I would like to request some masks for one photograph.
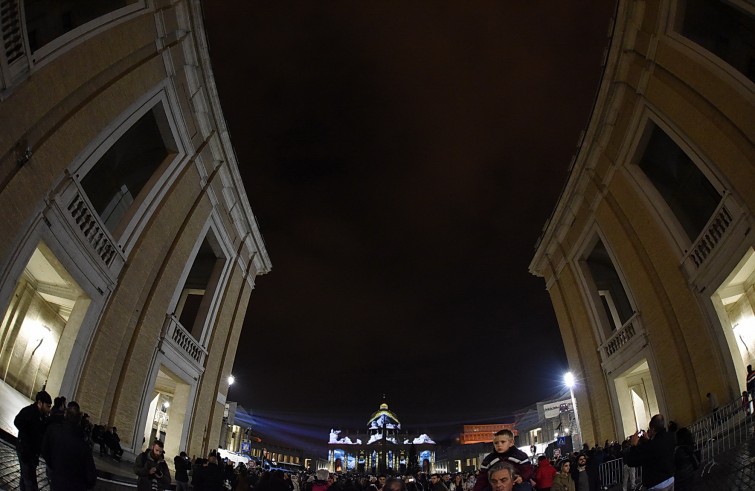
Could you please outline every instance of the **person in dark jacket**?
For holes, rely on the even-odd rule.
[[[49,426],[44,436],[41,448],[41,454],[54,477],[50,482],[50,490],[55,491],[83,491],[94,488],[96,481],[96,469],[90,448],[87,444],[81,424],[81,414],[79,406],[75,401],[71,401],[66,409],[63,422]]]
[[[403,481],[397,478],[391,478],[386,480],[384,487],[383,486],[384,491],[407,491],[407,487]]]
[[[529,491],[533,488],[529,481],[532,477],[534,470],[527,454],[518,449],[514,443],[514,433],[508,429],[504,429],[497,432],[493,437],[493,452],[489,453],[482,461],[480,465],[480,471],[474,486],[473,491],[482,491],[489,487],[488,478],[488,468],[497,462],[507,462],[513,466],[516,473],[516,480],[514,487],[514,491]]]
[[[430,484],[429,491],[449,491],[443,482],[440,474],[435,473],[430,476]]]
[[[115,460],[120,461],[123,453],[120,443],[120,439],[115,426],[112,427],[112,432],[106,433],[106,444],[110,450],[112,458]]]
[[[104,426],[100,435],[101,441],[102,442],[100,448],[101,451],[100,456],[105,455],[110,455],[110,448],[109,446],[112,440],[112,434],[109,426]],[[104,449],[104,454],[103,453],[103,447]]]
[[[599,479],[598,466],[593,463],[593,457],[589,457],[585,453],[581,453],[577,456],[576,465],[572,465],[572,478],[575,484],[576,491],[598,491],[599,485]],[[592,449],[590,452],[593,453]]]
[[[36,394],[34,403],[21,409],[14,419],[14,424],[18,430],[18,438],[16,448],[20,467],[21,477],[19,485],[21,491],[38,491],[36,469],[38,465],[41,445],[45,430],[46,420],[52,408],[52,397],[45,391],[41,391]]]
[[[490,487],[490,491],[512,491],[515,487],[514,483],[516,479],[515,467],[509,462],[503,461],[499,461],[488,467],[488,480]]]
[[[234,466],[232,461],[225,461],[222,470],[223,479],[226,489],[229,484],[231,489],[235,489],[236,479],[236,474]]]
[[[47,424],[59,423],[63,423],[65,419],[66,405],[66,397],[60,396],[54,399],[52,408],[48,417]]]
[[[191,486],[196,490],[198,489],[202,482],[205,469],[206,459],[200,458],[195,458],[192,463],[191,470]]]
[[[676,446],[674,456],[675,469],[674,478],[674,491],[686,491],[691,490],[695,480],[695,471],[699,468],[700,462],[696,452],[694,438],[692,432],[687,428],[680,428],[676,434]]]
[[[223,478],[223,474],[218,464],[216,454],[211,454],[200,469],[193,481],[194,489],[196,491],[224,491]]]
[[[248,471],[245,465],[241,464],[237,467],[236,472],[238,473],[233,490],[236,491],[249,491],[251,488]]]
[[[407,474],[404,478],[404,481],[407,491],[424,491],[422,484],[417,480],[415,476],[411,474]]]
[[[498,462],[507,462],[513,466],[516,474],[515,491],[530,491],[531,487],[530,480],[533,475],[534,470],[528,456],[522,451],[515,446],[514,435],[512,431],[508,429],[504,429],[494,433],[493,443],[494,451],[487,455],[483,460],[480,467],[478,476],[474,486],[473,491],[482,491],[489,487],[487,476],[488,468]]]
[[[137,485],[138,491],[150,491],[153,489],[168,489],[171,487],[171,477],[169,469],[163,457],[164,452],[163,447],[163,442],[159,440],[155,440],[152,444],[152,446],[137,456],[134,465],[134,472],[138,476]]]
[[[630,447],[624,452],[624,458],[628,466],[642,468],[642,479],[644,487],[658,491],[672,490],[674,486],[674,454],[676,443],[674,435],[666,430],[664,417],[659,413],[651,418],[647,432],[637,432],[630,437]]]
[[[270,478],[268,490],[271,491],[290,491],[289,484],[290,481],[287,482],[284,477],[284,473],[281,469],[276,469],[270,473]]]
[[[189,471],[191,468],[191,463],[186,452],[180,452],[180,454],[174,457],[175,476],[176,486],[176,491],[188,491],[189,487]]]

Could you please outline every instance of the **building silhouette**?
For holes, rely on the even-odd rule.
[[[734,400],[745,388],[746,365],[755,362],[755,249],[754,218],[755,190],[755,54],[753,50],[754,7],[746,2],[684,0],[647,2],[619,0],[617,4],[602,80],[587,129],[581,136],[565,187],[536,247],[529,271],[543,278],[556,313],[570,367],[576,377],[575,398],[584,441],[592,443],[623,438],[646,426],[652,414],[660,413],[684,426],[710,413],[707,393],[715,393],[722,404]]]
[[[257,275],[267,273],[272,266],[243,186],[215,88],[204,31],[200,1],[131,0],[90,2],[50,1],[2,2],[0,28],[4,41],[0,48],[0,203],[2,207],[0,253],[0,378],[5,389],[30,397],[41,388],[77,400],[93,422],[118,427],[122,446],[133,455],[151,438],[165,438],[165,452],[171,456],[182,450],[201,456],[218,444],[229,376],[247,306]]]

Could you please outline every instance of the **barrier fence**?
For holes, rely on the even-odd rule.
[[[732,449],[747,441],[753,433],[753,406],[750,394],[748,394],[714,411],[711,415],[707,416],[688,426],[694,437],[696,446],[700,453],[702,469],[702,475],[709,473],[716,464],[716,457],[722,453]]]
[[[755,410],[755,405],[751,395],[735,400],[693,423],[687,427],[693,434],[696,449],[700,458],[700,465],[701,477],[710,472],[717,465],[716,457],[725,452],[734,449],[752,437],[755,426],[753,422],[753,414]],[[606,490],[621,485],[623,489],[630,491],[641,482],[641,468],[631,468],[624,465],[623,459],[619,458],[604,463],[599,466],[599,476],[602,489]]]
[[[606,490],[619,486],[629,491],[633,490],[642,482],[641,477],[641,468],[632,468],[624,465],[622,457],[605,462],[599,466],[599,476],[601,489]]]

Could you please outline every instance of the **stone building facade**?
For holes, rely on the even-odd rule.
[[[366,431],[353,431],[331,430],[328,445],[328,463],[326,468],[332,472],[343,472],[374,473],[397,472],[404,473],[415,465],[424,473],[444,471],[436,465],[436,443],[426,434],[417,434],[403,429],[397,416],[384,401],[370,417],[366,426]]]
[[[746,366],[755,362],[755,290],[755,216],[755,99],[754,6],[748,1],[658,0],[638,1],[618,0],[605,59],[604,72],[588,127],[580,139],[564,189],[538,243],[529,271],[544,278],[558,321],[570,366],[577,376],[576,401],[585,443],[623,438],[646,425],[652,415],[659,412],[684,426],[709,413],[707,393],[714,393],[722,404],[735,399],[744,389]]]
[[[516,437],[517,431],[514,424],[500,423],[502,424],[482,424],[464,425],[462,433],[459,436],[459,444],[492,443],[496,432],[506,429],[512,431]]]
[[[44,386],[51,394],[76,399],[94,422],[117,426],[123,447],[134,454],[152,437],[164,437],[168,456],[183,450],[200,456],[218,444],[230,372],[254,280],[272,267],[244,189],[214,85],[199,0],[104,0],[98,2],[25,0],[1,2],[0,21],[4,44],[0,45],[0,229],[4,240],[0,241],[0,380],[28,398]]]

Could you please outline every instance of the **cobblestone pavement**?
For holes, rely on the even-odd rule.
[[[131,489],[135,487],[136,480],[134,475],[132,462],[117,462],[107,457],[100,457],[95,451],[94,458],[99,477],[95,489],[101,490],[122,489]],[[12,444],[0,437],[0,490],[15,490],[19,489],[20,470],[15,450]],[[41,462],[37,469],[38,482],[40,491],[46,491],[50,490],[46,475],[44,461]]]
[[[703,474],[702,478],[698,481],[693,489],[703,491],[726,491],[733,490],[750,491],[755,490],[755,438],[751,437],[747,442],[729,451],[716,456],[712,463],[708,463],[702,470]]]
[[[5,441],[0,440],[0,489],[7,490],[15,490],[19,489],[20,471],[15,449]],[[46,476],[44,463],[43,460],[37,468],[37,475],[40,491],[50,489]]]

